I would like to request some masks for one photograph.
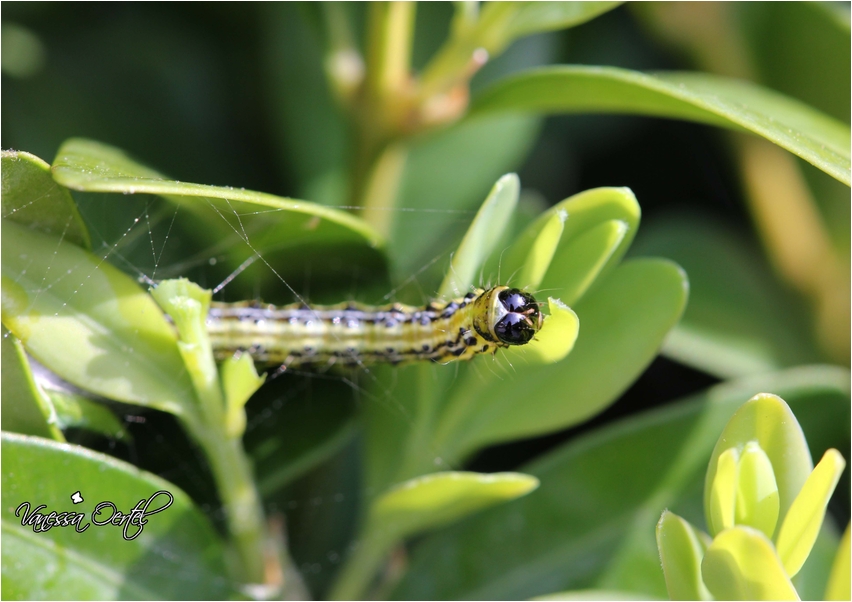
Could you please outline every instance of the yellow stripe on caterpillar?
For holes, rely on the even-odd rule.
[[[480,353],[494,353],[498,348],[529,343],[542,326],[543,317],[533,295],[505,286],[498,286],[485,290],[479,289],[461,298],[446,302],[432,301],[422,308],[395,303],[379,307],[353,303],[324,306],[289,305],[278,307],[257,302],[213,303],[207,316],[207,327],[216,359],[223,360],[239,352],[248,352],[260,364],[286,364],[290,366],[332,363],[355,366],[380,362],[397,363],[427,360],[441,363],[469,359]]]

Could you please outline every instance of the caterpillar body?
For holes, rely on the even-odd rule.
[[[256,302],[226,303],[211,303],[206,324],[216,360],[224,360],[238,352],[248,352],[259,364],[313,365],[338,363],[348,366],[386,362],[394,364],[423,360],[442,363],[470,359],[476,355],[495,352],[499,348],[529,343],[542,326],[543,318],[537,302],[530,294],[503,285],[484,290],[478,289],[461,298],[445,302],[433,301],[420,308],[396,303],[378,307],[352,303],[314,307],[298,304],[277,307]]]

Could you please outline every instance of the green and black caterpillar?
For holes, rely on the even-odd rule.
[[[529,343],[540,329],[544,318],[534,297],[526,292],[504,286],[480,289],[446,303],[433,301],[420,308],[396,303],[378,307],[352,303],[324,306],[290,305],[278,307],[257,302],[212,303],[207,318],[207,327],[216,360],[223,360],[240,352],[247,352],[260,364],[284,364],[289,366],[331,364],[354,366],[383,362],[394,364],[425,360],[441,363],[470,359],[478,354],[493,353],[500,348]]]

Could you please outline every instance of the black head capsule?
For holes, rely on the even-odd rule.
[[[541,327],[543,320],[543,316],[539,310],[539,306],[533,296],[517,289],[506,289],[499,292],[498,299],[503,308],[502,316],[498,315],[498,320],[494,327],[494,333],[501,342],[507,345],[522,345],[530,342]]]

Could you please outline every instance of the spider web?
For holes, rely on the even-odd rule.
[[[357,370],[328,369],[271,371],[268,380],[247,405],[247,426],[243,444],[253,461],[268,516],[286,515],[287,535],[296,564],[315,592],[322,593],[339,564],[356,543],[352,539],[360,504],[375,493],[360,478],[364,460],[356,416],[365,409],[386,413],[388,418],[413,427],[413,409],[396,391],[397,367],[363,365]],[[160,279],[184,277],[214,291],[215,300],[260,299],[278,303],[318,301],[324,303],[358,300],[376,303],[399,301],[421,304],[433,295],[455,243],[452,236],[445,242],[448,250],[436,253],[405,278],[392,282],[377,255],[352,253],[352,249],[289,249],[284,258],[256,247],[253,234],[244,227],[245,214],[199,199],[200,206],[226,222],[235,235],[228,241],[210,240],[199,234],[196,213],[154,197],[78,194],[79,208],[91,234],[93,253],[138,280],[142,286],[154,286]],[[103,451],[161,476],[188,492],[221,530],[225,519],[206,460],[170,414],[108,401],[108,406],[122,419],[131,438],[119,442],[76,429],[66,433],[69,441]],[[395,208],[398,235],[404,236],[406,229],[428,228],[430,218],[451,216],[459,237],[476,212]],[[459,363],[431,368],[448,387],[458,375]],[[512,372],[497,359],[468,368],[496,372],[501,378]],[[438,450],[433,450],[435,466],[447,467]],[[44,286],[52,277],[44,275]]]

